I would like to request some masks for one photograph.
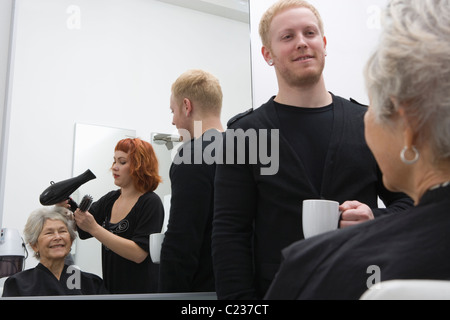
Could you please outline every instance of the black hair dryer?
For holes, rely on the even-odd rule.
[[[88,169],[82,174],[76,177],[64,180],[56,183],[52,181],[50,186],[41,193],[40,198],[40,203],[45,206],[58,204],[68,199],[71,206],[71,211],[75,211],[78,207],[77,203],[69,196],[73,193],[82,185],[91,180],[97,177]]]

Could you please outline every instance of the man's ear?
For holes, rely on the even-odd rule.
[[[191,114],[193,110],[193,106],[191,102],[188,98],[184,98],[183,101],[183,110],[185,113],[186,117],[187,117]]]
[[[270,51],[267,47],[263,46],[261,50],[261,52],[265,61],[270,65],[274,64],[273,63],[273,59]]]

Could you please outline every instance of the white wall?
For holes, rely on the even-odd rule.
[[[10,42],[10,30],[11,20],[12,4],[12,0],[4,0],[0,2],[0,133],[2,129],[3,119],[3,113],[5,101],[6,89],[6,85],[8,65]]]
[[[10,41],[10,34],[11,16],[13,1],[11,0],[2,0],[0,3],[0,132],[2,131],[3,119],[3,112],[6,100],[5,98],[7,86],[6,85],[8,66],[9,55]]]
[[[6,149],[6,145],[4,137],[5,136],[4,132],[7,128],[6,122],[9,116],[5,113],[6,108],[8,89],[7,85],[9,60],[10,44],[10,32],[13,2],[12,0],[2,0],[0,3],[0,155],[4,154]],[[0,203],[3,203],[3,198],[4,180],[2,174],[4,166],[3,157],[0,156]],[[2,224],[2,216],[0,211],[0,227]]]
[[[363,103],[368,103],[363,76],[364,65],[378,40],[380,29],[379,14],[386,4],[388,0],[312,0],[310,1],[319,11],[325,24],[325,35],[327,39],[327,57],[324,75],[328,90],[347,99],[351,97]],[[262,44],[258,33],[259,23],[263,13],[277,0],[250,0],[251,41],[252,47],[253,97],[254,106],[258,107],[267,101],[272,96],[277,94],[278,90],[274,68],[269,67],[262,58],[261,49]]]
[[[6,162],[4,201],[0,205],[4,226],[22,231],[28,215],[40,206],[39,195],[51,182],[71,178],[75,122],[137,130],[137,136],[150,141],[151,132],[175,133],[169,108],[170,86],[180,74],[190,68],[202,68],[216,75],[221,82],[224,94],[223,121],[251,106],[251,84],[249,26],[244,23],[151,0],[16,0],[13,68],[14,72],[10,81],[12,90],[7,154],[3,155]],[[97,156],[93,152],[92,161]]]

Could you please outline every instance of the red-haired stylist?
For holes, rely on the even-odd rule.
[[[158,171],[158,162],[154,150],[150,144],[140,139],[126,139],[119,141],[115,149],[112,171],[115,184],[121,189],[110,192],[95,202],[87,212],[82,212],[78,209],[74,214],[81,240],[94,237],[102,243],[102,262],[103,278],[106,286],[111,293],[151,293],[157,291],[159,266],[152,263],[149,253],[149,234],[161,232],[164,216],[164,211],[162,202],[158,195],[153,192],[161,181]]]

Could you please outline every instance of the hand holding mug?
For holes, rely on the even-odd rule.
[[[366,205],[357,201],[347,201],[338,207],[341,212],[342,212],[340,224],[340,228],[343,228],[354,225],[374,219],[373,211]]]

